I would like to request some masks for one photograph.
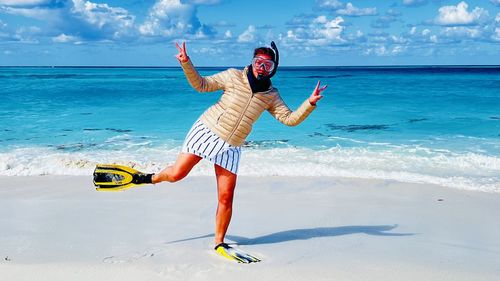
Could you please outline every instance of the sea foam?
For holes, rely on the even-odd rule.
[[[316,150],[298,147],[262,148],[247,147],[243,149],[239,174],[243,176],[324,176],[392,180],[414,183],[434,184],[456,188],[492,192],[500,192],[500,158],[476,153],[455,153],[444,150],[436,150],[415,146],[396,146],[346,147],[337,146],[332,148]],[[155,147],[111,151],[103,150],[72,152],[62,151],[53,148],[35,147],[18,148],[0,153],[0,176],[52,175],[91,175],[96,163],[112,163],[128,165],[147,172],[157,172],[174,162],[180,150],[178,146],[161,146]],[[214,174],[213,165],[207,161],[202,161],[191,171],[191,176],[205,176]]]

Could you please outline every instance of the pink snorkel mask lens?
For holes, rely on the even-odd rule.
[[[275,65],[274,61],[271,60],[258,57],[254,57],[252,61],[252,65],[254,69],[258,70],[262,68],[267,72],[269,73],[273,71],[275,67]]]

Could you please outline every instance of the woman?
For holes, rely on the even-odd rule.
[[[279,54],[275,44],[271,43],[272,48],[263,47],[255,49],[252,64],[242,70],[230,69],[211,76],[203,77],[199,75],[186,52],[186,45],[184,41],[182,47],[175,43],[180,54],[176,55],[191,86],[199,92],[207,92],[223,90],[220,100],[204,112],[198,121],[193,125],[184,142],[182,150],[175,163],[157,174],[151,175],[136,183],[157,183],[165,181],[174,182],[182,180],[203,157],[214,164],[218,193],[218,205],[216,215],[215,240],[216,250],[223,255],[227,254],[241,258],[240,262],[252,262],[251,258],[247,260],[223,242],[231,219],[233,198],[236,184],[238,167],[241,154],[241,146],[252,129],[252,125],[258,118],[263,111],[267,110],[278,120],[284,124],[294,126],[302,122],[315,108],[317,103],[322,97],[321,92],[325,90],[327,86],[320,87],[320,80],[310,97],[304,101],[298,109],[292,112],[281,99],[277,89],[273,87],[270,79],[276,72],[279,61]]]

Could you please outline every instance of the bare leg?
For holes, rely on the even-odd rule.
[[[163,170],[158,174],[153,175],[152,180],[154,184],[164,181],[175,182],[180,180],[184,178],[191,170],[202,158],[196,155],[188,153],[180,153],[176,161],[173,165],[168,167]]]
[[[232,213],[232,206],[234,194],[234,190],[236,185],[237,175],[232,173],[225,169],[217,165],[214,165],[216,175],[218,194],[218,205],[216,215],[215,240],[215,246],[223,242],[231,219]]]

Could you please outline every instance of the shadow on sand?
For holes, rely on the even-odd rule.
[[[373,226],[352,226],[330,227],[324,227],[301,229],[297,229],[278,232],[262,236],[251,238],[233,235],[226,235],[228,239],[232,240],[241,245],[262,244],[268,244],[279,243],[296,240],[306,240],[314,238],[327,237],[332,237],[344,235],[359,234],[363,234],[379,236],[407,236],[416,235],[413,233],[397,233],[389,232],[398,226],[396,225],[375,225]],[[213,233],[206,235],[184,239],[167,242],[166,244],[176,243],[206,238],[215,236]]]

